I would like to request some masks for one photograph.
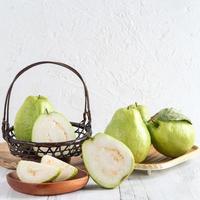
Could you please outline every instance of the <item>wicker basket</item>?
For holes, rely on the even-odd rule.
[[[69,161],[72,156],[79,156],[81,153],[81,144],[90,137],[92,133],[91,126],[91,118],[89,100],[88,91],[85,83],[81,75],[73,68],[63,63],[57,62],[45,61],[34,63],[28,66],[23,69],[16,75],[9,88],[6,97],[4,108],[4,112],[2,125],[2,129],[3,137],[8,144],[11,154],[18,156],[24,159],[31,160],[36,160],[34,161],[40,160],[42,155],[49,154],[60,159],[64,160]],[[85,104],[83,116],[83,120],[79,123],[71,122],[72,126],[76,128],[77,139],[73,140],[64,142],[52,143],[38,143],[34,142],[20,141],[16,139],[13,126],[10,126],[9,119],[9,110],[10,98],[12,89],[15,82],[19,77],[21,75],[28,70],[34,67],[40,65],[44,64],[53,64],[58,65],[67,69],[71,71],[78,76],[82,83],[84,87],[85,100]]]

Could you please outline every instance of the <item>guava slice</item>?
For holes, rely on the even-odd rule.
[[[42,183],[51,181],[55,179],[60,173],[60,168],[55,166],[50,166],[45,164],[37,163],[37,162],[21,160],[18,164],[16,170],[18,178],[22,181],[28,183]]]
[[[32,135],[32,129],[35,122],[38,117],[42,114],[46,112],[47,109],[49,111],[47,112],[52,112],[54,109],[52,105],[49,101],[47,97],[42,96],[38,95],[40,96],[28,96],[25,100],[23,104],[18,111],[15,118],[14,128],[16,139],[26,141],[31,141]]]
[[[69,179],[73,177],[78,173],[78,169],[77,168],[54,157],[48,155],[44,155],[41,160],[41,163],[46,164],[50,166],[54,166],[59,167],[61,171],[60,174],[52,181],[63,181]]]
[[[107,188],[114,188],[117,186],[126,178],[131,174],[134,168],[134,158],[132,153],[126,145],[112,137],[103,133],[98,133],[92,138],[85,141],[82,146],[82,152],[84,164],[88,171],[90,175],[96,183],[102,187]]]

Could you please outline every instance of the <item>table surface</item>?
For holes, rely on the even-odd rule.
[[[80,200],[78,199],[85,200],[139,200],[199,200],[200,198],[200,155],[191,160],[170,169],[159,171],[154,172],[149,176],[144,172],[136,171],[126,180],[118,187],[114,189],[110,190],[103,189],[98,186],[90,179],[88,185],[83,189],[79,191],[67,194],[55,196],[41,197],[27,195],[16,192],[11,188],[9,186],[6,181],[6,175],[10,170],[5,169],[1,167],[0,170],[0,200],[11,199],[17,200],[20,199],[54,200]]]

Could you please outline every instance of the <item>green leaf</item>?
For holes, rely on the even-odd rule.
[[[173,108],[165,108],[161,110],[150,119],[150,121],[154,121],[152,122],[159,121],[185,121],[191,124],[192,124],[191,120],[181,113],[175,109]]]

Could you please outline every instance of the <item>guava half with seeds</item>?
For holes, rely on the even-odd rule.
[[[56,112],[52,112],[50,113],[47,111],[46,113],[39,116],[35,122],[33,127],[32,136],[32,141],[40,143],[41,142],[53,143],[58,142],[63,142],[76,139],[76,136],[75,131],[68,119],[66,118],[61,114]],[[43,154],[42,153],[38,153],[39,156],[43,156]],[[46,150],[45,147],[42,147],[41,150]],[[66,147],[62,147],[63,150]],[[52,149],[54,149],[53,146]]]
[[[55,166],[50,166],[45,164],[37,163],[37,162],[21,160],[18,164],[16,170],[18,178],[22,181],[28,183],[42,183],[51,181],[55,179],[60,173],[60,168]]]
[[[172,108],[165,108],[152,117],[148,124],[148,128],[150,132],[153,146],[161,153],[169,157],[176,157],[180,156],[184,154],[191,149],[194,144],[195,140],[195,131],[191,121],[184,115],[182,114],[178,111]]]
[[[134,168],[134,158],[132,153],[126,145],[112,137],[103,133],[97,133],[94,137],[87,140],[83,143],[82,148],[83,161],[90,175],[95,182],[102,187],[107,188],[114,188],[117,186],[126,178],[131,174]]]

